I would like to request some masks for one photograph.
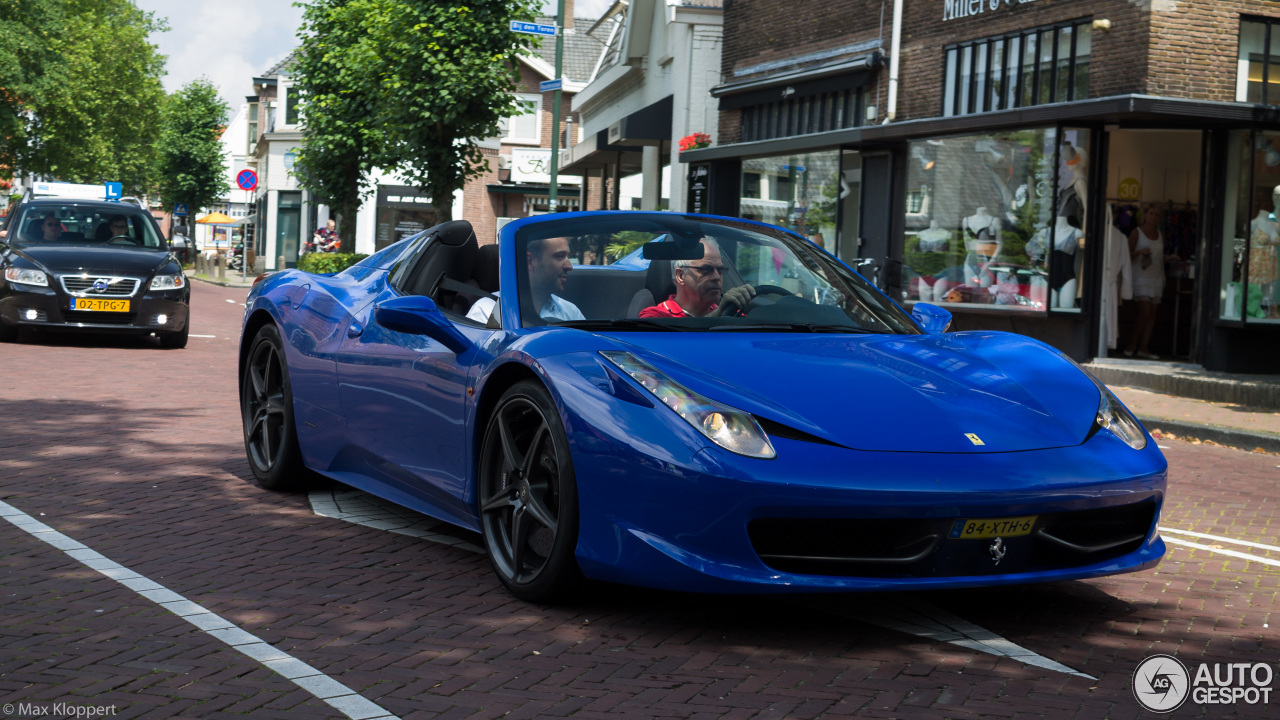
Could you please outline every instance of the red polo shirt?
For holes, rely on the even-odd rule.
[[[644,309],[639,312],[638,317],[643,318],[676,318],[691,317],[678,303],[675,298],[675,295],[671,295],[666,301]],[[717,306],[712,306],[712,311]]]

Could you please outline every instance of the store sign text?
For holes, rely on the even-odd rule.
[[[985,12],[996,12],[1002,5],[1006,7],[1034,2],[1036,0],[943,0],[944,10],[942,20],[945,21],[979,15]]]

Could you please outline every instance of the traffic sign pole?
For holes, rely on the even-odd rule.
[[[558,181],[559,147],[562,93],[561,87],[557,86],[554,92],[553,101],[553,130],[551,151],[549,201],[550,211],[555,213],[558,209]],[[563,49],[564,19],[565,5],[564,0],[557,0],[557,23],[559,27],[556,36],[555,78],[560,80],[563,76]]]

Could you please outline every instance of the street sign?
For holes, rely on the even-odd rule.
[[[547,80],[540,82],[539,88],[540,92],[547,92],[561,89],[563,85],[563,78],[558,78],[560,79]]]
[[[252,191],[256,189],[258,184],[258,179],[257,174],[252,170],[246,169],[239,172],[236,178],[237,185],[241,190],[248,191]]]
[[[557,26],[529,22],[517,21],[510,21],[510,30],[514,32],[544,36],[553,37],[557,35]]]
[[[173,216],[188,216],[188,208],[186,204],[179,203],[174,205]]]
[[[123,195],[123,190],[122,183],[118,182],[104,182],[105,194],[105,199],[109,201],[116,201],[121,199]]]

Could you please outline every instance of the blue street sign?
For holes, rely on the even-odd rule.
[[[510,21],[510,30],[513,32],[551,37],[557,36],[557,26],[519,21]]]
[[[123,190],[122,183],[116,182],[104,182],[105,192],[105,199],[109,201],[113,201],[121,199],[123,194]]]
[[[540,92],[547,92],[561,89],[563,85],[563,78],[558,79],[541,81],[539,87]]]
[[[175,204],[173,214],[175,216],[188,216],[188,208],[186,204],[179,203]]]

